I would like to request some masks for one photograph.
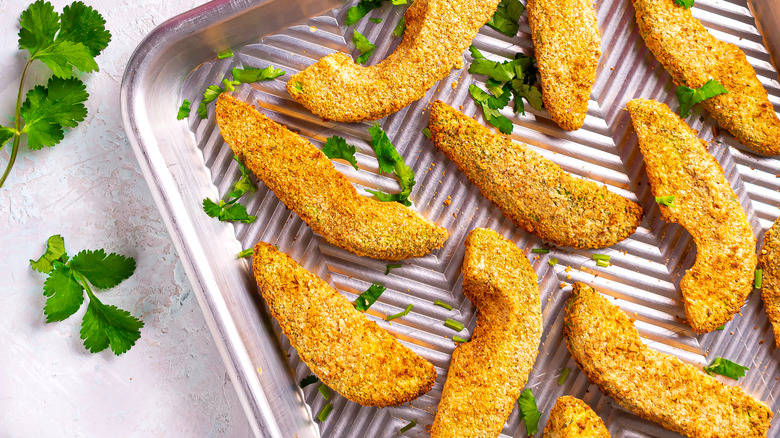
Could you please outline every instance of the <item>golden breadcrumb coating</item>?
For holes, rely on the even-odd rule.
[[[710,79],[715,79],[728,90],[728,94],[718,95],[702,102],[703,107],[717,120],[720,125],[730,131],[737,139],[756,152],[767,155],[780,154],[780,122],[768,97],[767,92],[758,79],[753,68],[748,62],[744,53],[735,45],[718,40],[711,35],[698,19],[694,18],[690,10],[676,5],[674,0],[633,0],[640,32],[646,43],[658,60],[671,75],[675,83],[695,89],[701,87]]]
[[[382,202],[359,195],[351,183],[339,172],[322,152],[305,139],[263,115],[252,106],[226,94],[222,94],[217,101],[216,116],[222,136],[234,152],[276,195],[286,206],[294,211],[317,233],[321,235],[330,243],[359,255],[381,259],[398,260],[421,256],[443,246],[448,236],[447,230],[428,220],[413,210],[395,202]]]
[[[365,67],[355,64],[349,55],[340,52],[328,55],[298,74],[293,75],[287,84],[287,91],[296,100],[313,113],[324,119],[345,122],[354,122],[379,119],[400,110],[421,97],[438,81],[447,76],[452,68],[462,66],[462,54],[469,45],[481,27],[490,19],[500,0],[415,0],[405,13],[406,27],[402,41],[391,55],[376,65]]]
[[[562,245],[578,248],[601,248],[608,247],[626,238],[635,231],[642,218],[642,210],[639,205],[614,193],[592,181],[573,177],[551,161],[546,159],[526,146],[494,133],[477,122],[440,101],[435,101],[432,106],[429,126],[435,146],[456,165],[482,193],[519,227],[543,239]]]
[[[322,280],[299,265],[291,258],[267,243],[260,242],[254,247],[253,270],[261,292],[272,314],[302,359],[323,383],[350,400],[366,406],[396,406],[410,401],[429,391],[435,383],[436,373],[433,365],[402,344],[359,311],[344,297]]]
[[[550,416],[543,433],[543,438],[610,438],[610,434],[600,417],[583,401],[577,398],[570,396],[562,396],[557,399],[556,403],[550,413]]]
[[[529,0],[527,4],[528,18],[534,45],[535,55],[541,77],[542,91],[544,106],[556,123],[564,130],[577,130],[583,126],[592,87],[595,81],[595,77],[600,55],[600,38],[596,14],[592,0]]]
[[[692,365],[684,363],[676,357],[650,349],[642,342],[636,329],[625,313],[586,284],[576,283],[566,308],[564,328],[569,351],[590,382],[596,384],[602,392],[616,400],[621,406],[645,419],[692,438],[752,438],[765,437],[773,414],[765,404],[744,393],[740,387],[724,385]]]
[[[513,243],[491,230],[477,228],[470,233],[466,240],[463,267],[463,292],[478,309],[477,324],[470,342],[459,345],[454,351],[436,416],[431,431],[431,438],[468,438],[498,437],[524,387],[538,352],[542,329],[541,307],[536,275],[523,252]]]
[[[726,179],[722,168],[707,150],[706,143],[697,138],[697,133],[664,104],[652,100],[634,99],[627,104],[645,162],[653,194],[658,197],[675,196],[671,206],[660,205],[661,214],[666,221],[680,224],[693,236],[697,250],[696,262],[686,273],[680,283],[681,294],[688,322],[697,333],[709,332],[729,321],[742,306],[753,287],[753,277],[757,262],[755,251],[756,241],[749,223],[735,193]]]
[[[765,234],[763,243],[759,259],[759,266],[763,271],[762,276],[761,295],[769,321],[772,322],[776,345],[780,348],[780,217]]]

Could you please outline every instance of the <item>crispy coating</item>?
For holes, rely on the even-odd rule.
[[[765,437],[773,414],[765,404],[744,393],[740,387],[724,385],[692,365],[680,361],[677,357],[650,349],[642,342],[636,329],[625,313],[587,285],[576,283],[566,308],[564,328],[569,351],[590,382],[596,384],[602,392],[616,400],[621,406],[647,420],[655,422],[668,429],[693,438],[752,438]]]
[[[544,105],[554,121],[564,130],[577,130],[583,126],[591,90],[594,83],[600,55],[600,38],[596,14],[591,0],[529,0],[527,4],[528,18],[534,45],[534,49],[541,80]]]
[[[492,16],[500,0],[415,0],[405,13],[406,27],[403,40],[392,54],[374,66],[364,67],[355,64],[349,55],[340,52],[326,56],[303,71],[291,77],[287,84],[287,90],[292,97],[316,115],[324,119],[346,122],[354,122],[379,119],[399,110],[420,98],[438,81],[447,76],[453,67],[462,65],[462,53],[469,45],[479,30]]]
[[[680,283],[681,293],[688,322],[696,332],[703,333],[711,331],[729,321],[742,306],[752,289],[753,277],[757,262],[755,253],[756,241],[741,205],[717,161],[707,152],[706,143],[697,138],[697,133],[664,104],[652,100],[634,99],[627,104],[644,158],[653,194],[657,196],[674,196],[672,207],[660,205],[661,214],[666,221],[680,224],[693,236],[697,249],[696,263],[686,273]]]
[[[470,342],[459,345],[454,351],[436,416],[431,431],[431,438],[468,438],[498,437],[522,391],[537,355],[542,331],[541,305],[536,275],[524,254],[516,245],[491,230],[477,228],[466,238],[463,268],[463,292],[478,309],[477,325]]]
[[[441,247],[448,236],[447,230],[426,219],[413,210],[395,202],[382,202],[359,195],[350,182],[339,172],[322,152],[305,139],[264,116],[253,107],[227,94],[222,94],[217,102],[216,117],[223,137],[233,151],[276,195],[286,206],[294,211],[317,233],[321,235],[330,243],[359,255],[381,259],[398,260],[421,256]]]
[[[497,206],[519,227],[543,239],[562,245],[578,248],[602,248],[610,246],[626,238],[635,231],[642,218],[642,209],[638,204],[622,197],[591,181],[573,177],[551,161],[546,159],[523,144],[517,143],[494,133],[477,122],[438,100],[433,103],[429,126],[434,144],[478,187],[482,194]]]
[[[772,322],[776,345],[780,348],[780,217],[765,234],[764,240],[759,259],[759,266],[763,271],[762,277],[761,294],[762,298],[769,321]]]
[[[583,401],[577,398],[570,396],[563,396],[558,398],[555,405],[551,411],[550,416],[543,433],[544,438],[611,438],[609,433],[600,417]]]
[[[737,139],[756,152],[767,155],[780,154],[780,122],[768,97],[767,92],[758,79],[754,70],[747,60],[745,54],[735,45],[718,40],[709,33],[699,20],[693,17],[690,10],[676,5],[674,0],[633,0],[640,32],[647,45],[659,61],[670,74],[677,85],[684,85],[694,89],[702,86],[710,79],[715,79],[730,92],[702,101],[703,107],[717,120],[720,125],[730,131]]]
[[[260,242],[254,247],[253,268],[260,290],[274,317],[302,359],[322,382],[348,399],[362,405],[383,407],[399,405],[410,401],[429,391],[435,383],[436,373],[433,365],[402,344],[359,311],[344,297],[322,280],[299,265],[290,257],[264,242]]]

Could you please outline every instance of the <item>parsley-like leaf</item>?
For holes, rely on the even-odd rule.
[[[491,98],[495,99],[495,98],[474,84],[469,85],[469,92],[473,99],[482,107],[484,116],[488,123],[498,128],[500,132],[507,134],[511,134],[513,130],[513,125],[511,121],[500,113],[497,108],[492,108],[490,104],[492,102],[495,106],[496,100],[491,100]]]
[[[518,403],[521,417],[525,425],[527,434],[530,435],[537,433],[539,419],[541,418],[541,414],[538,410],[535,398],[532,393],[531,389],[525,389],[521,394],[518,400]]]
[[[325,143],[322,149],[323,153],[330,159],[343,159],[350,163],[356,170],[358,169],[357,162],[355,157],[356,147],[352,145],[347,144],[344,138],[335,135],[328,138]]]
[[[708,367],[704,367],[704,371],[711,375],[714,373],[728,377],[736,380],[745,376],[745,372],[749,370],[749,368],[738,364],[722,357],[718,357]]]
[[[518,0],[501,0],[494,14],[486,24],[491,27],[510,37],[515,36],[519,30],[519,26],[518,22],[525,9],[521,2]]]
[[[543,103],[541,91],[535,86],[526,84],[517,79],[515,79],[510,82],[515,101],[515,113],[521,113],[525,114],[524,105],[521,99],[525,99],[532,107],[538,111],[542,109]]]
[[[190,101],[185,99],[179,109],[177,114],[177,118],[178,120],[182,120],[188,117],[190,113],[191,109],[190,108]]]
[[[675,3],[680,6],[686,9],[690,9],[694,4],[694,0],[675,0]]]
[[[232,191],[228,194],[228,198],[236,200],[248,192],[253,193],[257,190],[251,179],[251,172],[237,156],[234,156],[234,159],[238,164],[240,175],[239,179],[234,183]]]
[[[15,130],[4,126],[0,126],[0,148],[1,150],[4,145],[4,144],[13,138],[15,134]]]
[[[37,86],[30,90],[25,101],[22,105],[20,114],[24,121],[22,132],[28,134],[28,146],[35,150],[47,146],[53,146],[64,138],[63,127],[74,127],[86,117],[87,111],[83,103],[89,97],[85,84],[76,78],[64,79],[55,76],[49,79],[48,87]]]
[[[107,255],[103,249],[95,251],[84,250],[75,255],[69,264],[71,268],[77,271],[82,275],[97,289],[108,289],[114,287],[132,275],[136,267],[135,260],[115,253],[111,253]]]
[[[99,301],[94,295],[90,294],[90,301],[83,319],[80,334],[86,348],[93,353],[101,351],[110,346],[111,350],[117,355],[123,354],[131,348],[140,337],[140,329],[144,326],[143,322],[134,317],[128,312],[111,305],[106,305]]]
[[[66,319],[78,311],[83,302],[84,289],[78,282],[71,272],[70,268],[64,264],[55,261],[56,266],[50,273],[44,284],[44,296],[48,297],[44,307],[44,311],[47,323],[59,321]]]
[[[374,125],[368,129],[372,139],[372,147],[376,153],[380,172],[388,173],[392,173],[398,178],[402,189],[400,193],[396,194],[386,194],[378,191],[368,190],[368,192],[376,196],[380,201],[387,202],[399,202],[406,206],[412,205],[408,198],[415,184],[414,173],[410,166],[406,164],[382,128],[378,125]]]
[[[269,80],[284,75],[286,72],[273,66],[269,66],[265,68],[233,68],[232,72],[234,80],[244,83],[251,83],[265,80]]]
[[[98,70],[98,66],[89,49],[83,44],[70,41],[65,41],[59,40],[37,51],[33,58],[42,61],[53,71],[54,75],[64,78],[69,78],[73,76],[73,67],[83,72],[92,72]]]
[[[406,27],[406,21],[404,16],[401,17],[401,18],[394,29],[392,33],[397,37],[402,37],[405,31]]]
[[[676,95],[680,103],[680,114],[682,118],[686,117],[690,114],[690,110],[698,103],[715,96],[722,94],[727,94],[729,91],[714,79],[710,79],[700,88],[696,89],[692,89],[682,85],[678,86],[676,90]]]
[[[361,19],[371,11],[378,8],[382,6],[382,0],[361,0],[357,5],[350,8],[347,13],[345,20],[345,25],[349,26],[355,23]]]
[[[378,283],[373,283],[366,291],[359,295],[355,302],[355,306],[357,310],[366,312],[370,306],[374,304],[379,297],[387,288]]]
[[[75,43],[80,43],[87,47],[93,57],[98,56],[107,46],[111,39],[111,35],[109,31],[105,29],[105,20],[97,11],[81,2],[77,1],[68,6],[64,6],[61,18],[61,28],[56,40],[71,41]]]
[[[31,267],[38,272],[48,274],[54,269],[53,263],[56,261],[63,263],[67,263],[68,257],[64,245],[64,239],[59,235],[52,235],[47,241],[47,247],[45,252],[37,261],[30,260]]]
[[[356,63],[360,64],[364,64],[368,61],[376,46],[369,41],[364,35],[360,34],[357,30],[353,30],[353,42],[358,50],[362,53],[355,61]]]
[[[380,18],[369,18],[369,21],[375,24],[380,24],[383,20]]]
[[[221,93],[225,91],[224,89],[216,85],[210,85],[204,92],[204,96],[200,103],[197,111],[200,118],[205,120],[208,116],[207,109],[207,105],[211,102],[217,99]]]
[[[218,204],[208,198],[203,200],[203,208],[208,216],[217,218],[221,221],[236,221],[246,223],[253,223],[258,217],[251,215],[249,215],[245,207],[239,203],[227,203],[223,200],[220,200]]]
[[[21,28],[19,32],[19,48],[28,50],[32,56],[43,47],[47,46],[52,43],[60,27],[60,16],[48,1],[38,0],[32,4],[21,14],[20,21]]]

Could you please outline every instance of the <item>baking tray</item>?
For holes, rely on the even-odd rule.
[[[555,248],[545,256],[530,253],[544,242],[512,225],[420,132],[427,125],[427,102],[438,98],[482,119],[467,91],[469,84],[485,79],[468,74],[469,59],[415,103],[379,121],[415,173],[418,182],[411,197],[418,212],[448,228],[451,236],[444,247],[385,275],[385,262],[356,256],[326,243],[258,181],[258,191],[243,201],[258,220],[251,224],[220,223],[202,213],[201,199],[224,196],[239,172],[215,125],[213,103],[209,105],[209,119],[200,120],[195,111],[206,86],[219,83],[233,66],[277,66],[287,73],[276,80],[237,87],[235,95],[262,108],[263,112],[319,144],[336,133],[357,146],[358,171],[338,161],[334,164],[359,188],[398,190],[396,180],[379,174],[367,131],[371,123],[349,124],[323,122],[290,99],[283,87],[288,77],[330,52],[343,51],[356,54],[344,38],[353,32],[341,24],[347,9],[341,0],[218,0],[164,22],[142,42],[129,62],[122,85],[122,111],[126,131],[256,436],[271,437],[353,437],[398,436],[399,428],[415,418],[419,424],[404,435],[427,437],[446,376],[454,333],[442,325],[448,316],[465,322],[469,335],[475,324],[475,310],[461,292],[460,270],[466,233],[476,227],[491,227],[514,241],[527,253],[538,276],[543,308],[544,329],[538,358],[528,381],[542,412],[541,428],[558,395],[570,394],[585,399],[605,421],[613,437],[679,437],[622,409],[589,384],[568,354],[562,334],[562,311],[573,281],[591,284],[631,314],[648,345],[700,366],[719,355],[751,367],[738,385],[776,410],[780,395],[778,353],[757,292],[751,295],[741,313],[722,330],[697,337],[685,324],[677,287],[682,274],[694,261],[695,247],[687,231],[662,220],[650,189],[624,103],[635,97],[654,98],[676,107],[673,83],[639,37],[630,1],[596,2],[603,50],[584,128],[573,132],[560,131],[545,112],[527,108],[525,116],[504,112],[515,123],[512,139],[526,143],[573,174],[598,181],[642,205],[647,215],[636,233],[616,246],[597,252],[611,255],[612,267],[596,267],[589,251]],[[409,404],[385,409],[362,407],[337,395],[330,400],[335,409],[325,423],[312,420],[325,403],[314,384],[300,391],[297,382],[310,373],[267,313],[251,273],[250,261],[235,258],[240,249],[252,247],[259,240],[271,242],[352,299],[374,281],[389,288],[367,314],[436,366],[439,375],[433,390]],[[727,133],[715,136],[713,119],[697,107],[689,121],[723,167],[759,239],[780,213],[780,160],[752,155]],[[736,44],[746,53],[776,108],[780,108],[780,83],[747,5],[743,0],[697,0],[693,12],[716,37]],[[379,25],[364,19],[352,26],[378,45],[370,63],[386,57],[400,40],[391,34],[404,9],[387,4],[369,15],[383,20]],[[525,13],[517,36],[511,39],[485,26],[473,42],[484,54],[495,59],[511,59],[516,52],[533,52]],[[502,436],[526,436],[516,410],[505,425]],[[185,98],[191,100],[193,112],[187,120],[176,121],[177,108]],[[413,302],[414,312],[389,324],[382,318],[401,309]],[[777,9],[776,0],[752,0],[756,11]],[[219,61],[215,53],[231,47],[236,56]],[[435,298],[454,304],[452,313],[432,304]],[[763,17],[764,27],[777,29],[779,17]],[[564,366],[572,372],[561,386],[556,382]],[[780,426],[772,426],[770,436],[780,436]],[[551,268],[547,261],[554,256],[559,263]]]

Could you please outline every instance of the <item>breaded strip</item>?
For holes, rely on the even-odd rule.
[[[659,61],[670,74],[677,85],[684,85],[691,88],[699,88],[710,79],[715,79],[728,90],[728,94],[718,95],[702,102],[703,107],[717,120],[720,125],[728,130],[740,141],[757,152],[767,155],[780,154],[780,122],[768,97],[767,92],[758,79],[753,68],[748,62],[744,53],[735,45],[718,40],[709,33],[699,20],[693,17],[691,11],[675,4],[675,0],[633,0],[640,32],[647,45]]]
[[[267,243],[260,242],[254,247],[253,268],[260,290],[274,317],[302,359],[322,382],[348,399],[366,406],[395,406],[412,400],[431,390],[436,378],[436,372],[433,365],[402,344],[359,311],[344,297],[322,280],[299,265],[291,258]]]
[[[541,307],[536,275],[524,254],[517,246],[492,230],[475,229],[466,237],[463,267],[463,292],[478,309],[477,324],[470,342],[459,345],[453,353],[442,396],[431,431],[431,438],[498,437],[524,387],[538,352],[542,329]]]
[[[706,143],[697,138],[697,133],[664,104],[652,100],[634,99],[627,104],[639,142],[653,194],[657,196],[675,196],[671,206],[660,205],[661,214],[666,221],[680,224],[693,236],[697,249],[696,263],[686,273],[680,283],[681,294],[688,322],[696,333],[709,332],[729,321],[742,306],[751,290],[757,261],[755,253],[756,241],[744,212],[720,165],[707,151]]]
[[[322,152],[305,139],[264,116],[253,107],[227,94],[222,94],[217,101],[216,117],[223,137],[233,151],[276,195],[286,206],[294,211],[317,233],[321,235],[330,243],[359,255],[381,259],[398,260],[421,256],[441,247],[448,236],[446,229],[426,219],[413,210],[395,202],[382,202],[359,195],[350,182],[339,172]]]
[[[534,45],[534,49],[541,80],[544,105],[554,121],[564,130],[577,130],[583,126],[588,102],[595,77],[600,55],[600,38],[596,14],[592,0],[529,0],[527,4],[528,18]]]
[[[610,438],[610,434],[600,417],[583,401],[577,398],[570,396],[562,396],[557,399],[556,403],[550,413],[550,416],[543,433],[544,438]]]
[[[761,290],[761,295],[769,321],[772,322],[776,345],[780,348],[780,217],[765,234],[764,240],[759,259],[759,267],[763,270]]]
[[[677,357],[650,349],[642,342],[636,329],[625,313],[587,285],[576,283],[566,307],[564,328],[569,351],[590,382],[596,384],[602,392],[616,400],[621,406],[645,419],[655,422],[670,430],[695,438],[752,438],[765,437],[773,414],[765,404],[744,393],[738,386],[726,386],[694,366],[682,362]]]
[[[516,225],[541,238],[562,245],[578,248],[604,248],[623,240],[635,231],[642,218],[642,210],[639,205],[612,192],[592,181],[573,177],[551,161],[546,159],[523,144],[516,143],[492,132],[474,120],[438,100],[432,104],[429,126],[434,144],[477,186],[482,194],[504,212]]]
[[[354,122],[379,119],[399,110],[420,98],[438,81],[447,76],[452,68],[462,66],[462,54],[469,45],[479,30],[492,16],[500,0],[415,0],[405,13],[406,27],[402,41],[391,55],[374,66],[364,67],[355,64],[349,55],[340,52],[326,56],[303,71],[291,77],[287,84],[287,90],[292,97],[313,113],[324,119],[345,122]]]

